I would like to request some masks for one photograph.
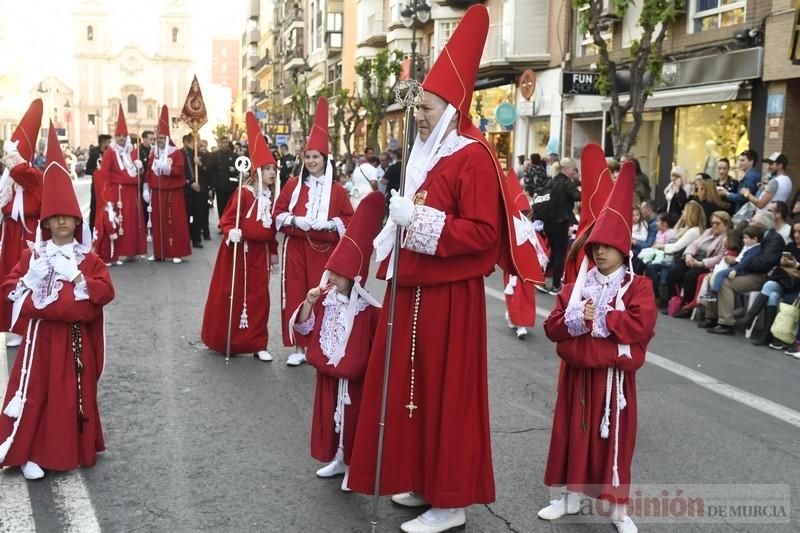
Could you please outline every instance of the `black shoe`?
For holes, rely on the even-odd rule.
[[[193,248],[203,249],[204,247],[202,243],[203,242],[193,242],[192,244]]]
[[[684,308],[679,311],[675,316],[675,318],[677,318],[686,319],[691,317],[693,310],[691,309]]]
[[[713,319],[708,318],[710,319],[705,319],[702,321],[698,323],[698,328],[709,329],[715,327],[717,324],[717,320]]]
[[[211,240],[211,238],[210,234],[204,234],[203,237],[204,240],[209,241]]]
[[[712,334],[727,335],[735,335],[735,330],[732,326],[728,326],[719,324],[713,328],[708,329],[707,332]]]

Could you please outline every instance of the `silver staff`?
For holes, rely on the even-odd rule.
[[[238,242],[234,242],[233,253],[233,266],[231,276],[231,286],[228,321],[225,359],[226,365],[229,364],[230,356],[234,298],[234,294],[236,274],[236,264],[238,248]],[[240,224],[241,199],[244,177],[249,171],[251,167],[251,163],[250,159],[244,156],[239,156],[235,161],[235,168],[239,171],[235,227],[238,231]]]
[[[371,522],[371,531],[375,533],[378,522],[378,511],[383,452],[390,363],[391,357],[398,272],[401,244],[401,236],[402,228],[398,226],[395,233],[393,272],[392,273],[385,356],[380,415],[378,444],[375,477],[375,486],[373,498],[373,518]],[[396,101],[405,108],[405,125],[403,155],[401,166],[400,197],[404,194],[406,179],[407,164],[415,136],[415,128],[413,123],[415,107],[422,97],[423,89],[417,80],[403,80],[395,87]]]

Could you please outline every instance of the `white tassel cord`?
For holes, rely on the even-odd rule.
[[[607,368],[604,408],[604,413],[601,421],[600,432],[601,438],[606,439],[609,437],[610,418],[610,403],[614,373],[614,368]]]
[[[13,443],[19,427],[27,398],[31,372],[38,335],[40,320],[35,320],[35,324],[33,327],[33,338],[30,337],[31,329],[30,322],[26,334],[26,342],[22,368],[20,376],[20,382],[18,390],[21,394],[19,412],[14,422],[12,431],[8,438],[0,445],[0,463],[4,462],[10,448]]]
[[[615,371],[617,377],[616,381],[617,395],[615,418],[614,452],[614,458],[612,474],[612,487],[619,487],[620,483],[618,469],[619,441],[619,435],[620,413],[627,405],[624,395],[623,389],[624,379],[624,372],[620,369]]]
[[[248,244],[246,240],[243,243],[243,269],[244,273],[243,276],[244,280],[243,285],[243,306],[240,318],[239,329],[248,329],[249,325],[247,311],[247,264]]]
[[[335,431],[339,434],[338,446],[335,458],[336,461],[343,462],[344,458],[344,449],[345,411],[345,407],[351,404],[351,399],[349,395],[349,379],[340,378],[338,383],[337,400],[336,408],[334,414]]]
[[[281,265],[281,309],[286,310],[285,278],[286,264],[287,251],[288,247],[288,242],[290,238],[287,234],[284,237],[282,254],[281,255],[282,264]]]

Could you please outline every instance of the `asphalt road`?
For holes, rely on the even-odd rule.
[[[101,384],[101,410],[108,449],[95,467],[67,474],[49,474],[43,481],[26,483],[17,469],[6,469],[0,476],[0,531],[64,531],[369,532],[370,497],[339,492],[339,482],[316,479],[313,473],[320,465],[309,457],[308,444],[315,371],[309,367],[291,368],[284,365],[288,350],[280,347],[278,277],[272,279],[271,348],[277,360],[269,365],[248,357],[235,358],[228,366],[200,343],[200,328],[208,283],[219,241],[215,239],[181,265],[139,262],[111,269],[118,297],[107,309],[108,360]],[[737,490],[753,494],[762,489],[737,486],[769,483],[766,491],[778,500],[789,491],[793,499],[783,507],[791,524],[751,524],[734,517],[721,523],[639,524],[641,531],[800,531],[800,417],[800,361],[745,343],[742,338],[705,335],[690,322],[660,317],[656,336],[650,347],[655,356],[638,374],[639,428],[634,467],[635,483],[672,488],[711,484],[729,494]],[[588,524],[545,523],[535,515],[551,496],[542,481],[549,439],[558,360],[539,323],[525,341],[517,340],[505,324],[498,275],[487,280],[490,393],[497,502],[467,509],[467,532],[615,531],[609,522]],[[396,507],[382,499],[380,531],[393,531],[416,513]],[[553,306],[553,297],[537,295],[537,303],[544,313]],[[371,282],[372,293],[381,298],[384,283]],[[8,369],[17,351],[7,353]]]

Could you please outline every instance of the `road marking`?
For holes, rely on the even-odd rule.
[[[79,472],[75,471],[57,475],[52,478],[51,484],[54,501],[64,531],[68,533],[100,533],[101,529],[98,522],[83,478]]]
[[[4,471],[0,474],[0,531],[18,532],[25,531],[35,531],[35,527],[30,499],[27,484],[19,472],[11,473]],[[8,381],[7,355],[5,344],[5,335],[0,333],[0,391],[5,391]],[[0,409],[4,408],[4,405],[0,405]],[[1,401],[4,396],[0,396]]]
[[[754,394],[750,393],[739,388],[697,371],[659,355],[648,351],[647,356],[647,362],[681,377],[703,388],[771,416],[796,427],[800,428],[800,412]],[[505,298],[504,293],[486,286],[485,290],[487,295],[504,302]],[[543,318],[549,317],[550,311],[537,305],[537,315]]]

